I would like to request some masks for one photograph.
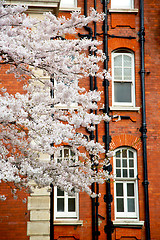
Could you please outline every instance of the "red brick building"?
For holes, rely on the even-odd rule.
[[[160,99],[159,95],[160,89],[159,79],[160,75],[159,65],[160,59],[160,30],[159,26],[160,20],[159,14],[160,10],[160,4],[159,0],[134,0],[125,0],[121,1],[115,0],[108,1],[64,0],[58,13],[58,5],[49,7],[54,13],[68,16],[73,9],[80,8],[83,14],[87,15],[90,7],[94,7],[100,12],[104,11],[106,15],[105,23],[91,24],[80,33],[80,37],[86,36],[92,38],[96,38],[103,41],[103,48],[107,57],[104,67],[111,70],[112,80],[105,82],[98,79],[93,79],[93,89],[98,88],[98,90],[103,91],[102,100],[104,107],[101,111],[107,112],[112,116],[120,116],[121,122],[116,117],[108,124],[101,123],[94,135],[95,140],[105,144],[106,150],[109,146],[116,152],[112,160],[112,172],[116,177],[105,185],[95,186],[95,190],[100,192],[102,196],[92,201],[85,193],[72,197],[54,187],[53,196],[44,190],[36,192],[28,197],[28,203],[23,203],[24,191],[20,192],[18,200],[14,200],[8,184],[1,184],[0,190],[8,196],[7,200],[0,203],[0,235],[2,240],[47,240],[51,239],[80,240],[102,240],[107,239],[120,240],[150,240],[160,240],[160,199],[160,186],[159,182],[160,176],[159,150],[160,146],[160,129],[159,125]],[[5,82],[12,93],[13,91],[14,79],[10,79]],[[65,148],[61,153],[62,159],[66,154],[71,155],[70,149]],[[42,8],[46,9],[44,1],[39,1],[41,8],[38,13],[42,13]],[[89,90],[91,79],[86,79],[85,85]],[[32,3],[30,7],[37,9]],[[1,68],[0,75],[4,74]]]

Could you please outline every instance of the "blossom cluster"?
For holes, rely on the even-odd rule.
[[[20,80],[24,85],[25,93],[18,92],[14,95],[10,94],[3,87],[3,80],[1,78],[0,101],[0,180],[14,182],[17,187],[28,186],[32,179],[39,187],[49,186],[50,182],[66,191],[70,191],[74,188],[77,192],[82,190],[91,195],[90,185],[94,182],[102,183],[109,177],[107,171],[103,171],[103,160],[99,166],[99,171],[93,171],[94,159],[99,161],[99,154],[105,152],[102,145],[86,138],[81,132],[83,128],[89,131],[94,131],[94,126],[102,121],[110,121],[110,117],[106,115],[95,115],[92,110],[98,110],[97,102],[101,100],[101,93],[97,91],[88,91],[77,84],[89,76],[110,77],[106,71],[100,71],[99,62],[103,62],[105,57],[102,51],[98,49],[101,43],[96,40],[84,39],[77,39],[69,40],[61,38],[67,34],[76,34],[78,28],[81,28],[92,21],[102,21],[104,16],[92,10],[89,17],[84,17],[77,11],[73,12],[70,19],[65,19],[65,17],[57,18],[52,13],[45,13],[42,21],[40,20],[31,18],[24,13],[28,8],[21,6],[6,6],[4,2],[0,1],[0,65],[3,66],[4,64],[9,66],[7,74],[15,73],[15,81]],[[75,153],[78,157],[77,162],[62,161],[58,164],[55,160],[55,157],[64,144],[69,146]],[[88,48],[92,51],[96,51],[96,54],[88,54]],[[90,155],[94,156],[91,161]],[[40,158],[43,154],[43,160]]]

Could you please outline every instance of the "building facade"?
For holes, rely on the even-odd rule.
[[[0,190],[8,196],[7,201],[1,202],[0,213],[1,218],[0,225],[0,235],[2,240],[58,240],[62,239],[69,240],[102,240],[107,239],[120,240],[160,240],[160,190],[160,166],[159,162],[160,134],[159,117],[160,107],[160,85],[159,81],[160,75],[159,65],[160,59],[160,19],[159,15],[160,7],[160,0],[125,0],[121,1],[115,0],[90,1],[84,0],[61,0],[61,6],[58,1],[29,1],[29,9],[31,14],[40,14],[44,11],[51,11],[60,16],[69,16],[72,10],[79,9],[86,17],[91,6],[99,12],[105,11],[106,15],[104,23],[91,24],[79,33],[79,37],[86,37],[101,40],[103,49],[106,55],[106,60],[103,67],[107,70],[111,69],[112,81],[103,81],[99,79],[86,79],[80,85],[92,90],[97,89],[103,92],[101,102],[105,106],[101,110],[113,117],[109,124],[101,123],[93,134],[95,140],[105,145],[106,150],[110,147],[115,153],[111,161],[112,169],[106,169],[115,175],[115,179],[105,184],[92,186],[101,196],[93,200],[85,193],[71,196],[57,188],[51,186],[51,193],[44,189],[38,190],[28,196],[24,191],[18,192],[19,198],[15,200],[8,184],[1,184]],[[15,79],[7,79],[4,84],[11,93],[22,90],[19,82],[15,87]],[[76,158],[70,149],[65,146],[59,158]],[[1,77],[5,75],[5,69],[1,69],[0,73]],[[29,200],[25,203],[21,200],[25,198]],[[16,3],[20,1],[9,1]]]

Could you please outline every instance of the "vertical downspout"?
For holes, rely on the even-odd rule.
[[[104,230],[107,235],[107,240],[111,240],[112,238],[112,230],[111,211],[111,207],[112,197],[110,191],[110,181],[109,179],[106,183],[106,195],[104,196],[104,200],[106,203],[106,210],[107,220],[106,225]],[[104,40],[103,42],[104,46],[104,51],[106,58],[106,59],[104,62],[104,69],[108,71],[108,63],[109,59],[108,54],[108,39],[107,35],[108,31],[108,2],[107,0],[103,0],[103,11],[105,14],[105,18],[103,26]],[[109,116],[109,90],[108,92],[109,85],[109,81],[106,79],[105,78],[103,83],[104,87],[105,102],[104,109],[104,113],[107,113]],[[107,153],[109,149],[110,140],[109,129],[109,122],[105,122],[105,149]],[[110,169],[106,169],[111,171],[111,167]]]
[[[146,136],[147,131],[146,124],[146,116],[145,97],[145,74],[144,55],[144,44],[145,40],[144,17],[144,1],[142,0],[140,0],[140,34],[139,32],[140,37],[141,61],[141,68],[140,72],[141,80],[141,84],[142,102],[142,125],[141,130],[142,136],[143,154],[144,173],[144,179],[143,186],[144,184],[145,203],[145,211],[146,235],[146,240],[150,240],[150,224],[149,209],[149,205],[148,186],[149,182],[148,181],[147,162],[147,145],[146,141],[147,135]]]
[[[53,216],[54,202],[53,204],[54,200],[53,191],[54,188],[52,182],[50,185],[51,190],[50,195],[50,240],[54,240],[54,221]],[[54,92],[53,87],[50,92],[51,98],[54,98]],[[53,86],[54,86],[54,78],[55,77],[51,76],[50,81],[51,81]],[[52,161],[54,157],[54,156],[52,154],[51,159]],[[52,105],[51,107],[53,107]]]

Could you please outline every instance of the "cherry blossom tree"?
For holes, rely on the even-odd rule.
[[[28,187],[30,182],[34,181],[38,187],[48,186],[52,183],[57,186],[66,191],[85,191],[91,195],[90,185],[94,182],[102,183],[109,177],[107,171],[103,171],[103,165],[108,163],[108,158],[112,155],[109,152],[107,157],[100,161],[99,154],[105,152],[102,145],[86,138],[82,132],[89,131],[94,131],[95,124],[99,124],[102,120],[108,121],[111,119],[106,115],[95,115],[91,110],[97,110],[100,99],[100,92],[96,91],[88,91],[78,85],[78,82],[84,81],[88,76],[96,76],[102,78],[108,78],[109,74],[104,71],[100,71],[99,62],[104,61],[105,57],[103,53],[99,48],[100,42],[87,39],[78,39],[68,40],[63,38],[67,34],[76,34],[78,29],[83,27],[92,21],[102,21],[104,16],[92,10],[89,17],[84,17],[78,11],[72,12],[70,20],[64,17],[56,18],[53,14],[49,13],[44,14],[43,20],[34,19],[29,17],[24,13],[28,7],[20,6],[7,6],[2,0],[0,3],[0,66],[7,65],[8,67],[6,74],[10,75],[11,73],[15,75],[15,81],[21,81],[24,86],[25,94],[20,91],[14,95],[9,94],[3,86],[3,79],[0,80],[0,181],[14,182],[15,186],[19,187],[24,186]],[[64,144],[69,146],[78,157],[76,161],[70,160],[64,160],[57,162],[56,160]],[[94,53],[96,50],[96,54],[88,55],[88,48]],[[94,171],[94,164],[98,165],[98,171]]]

